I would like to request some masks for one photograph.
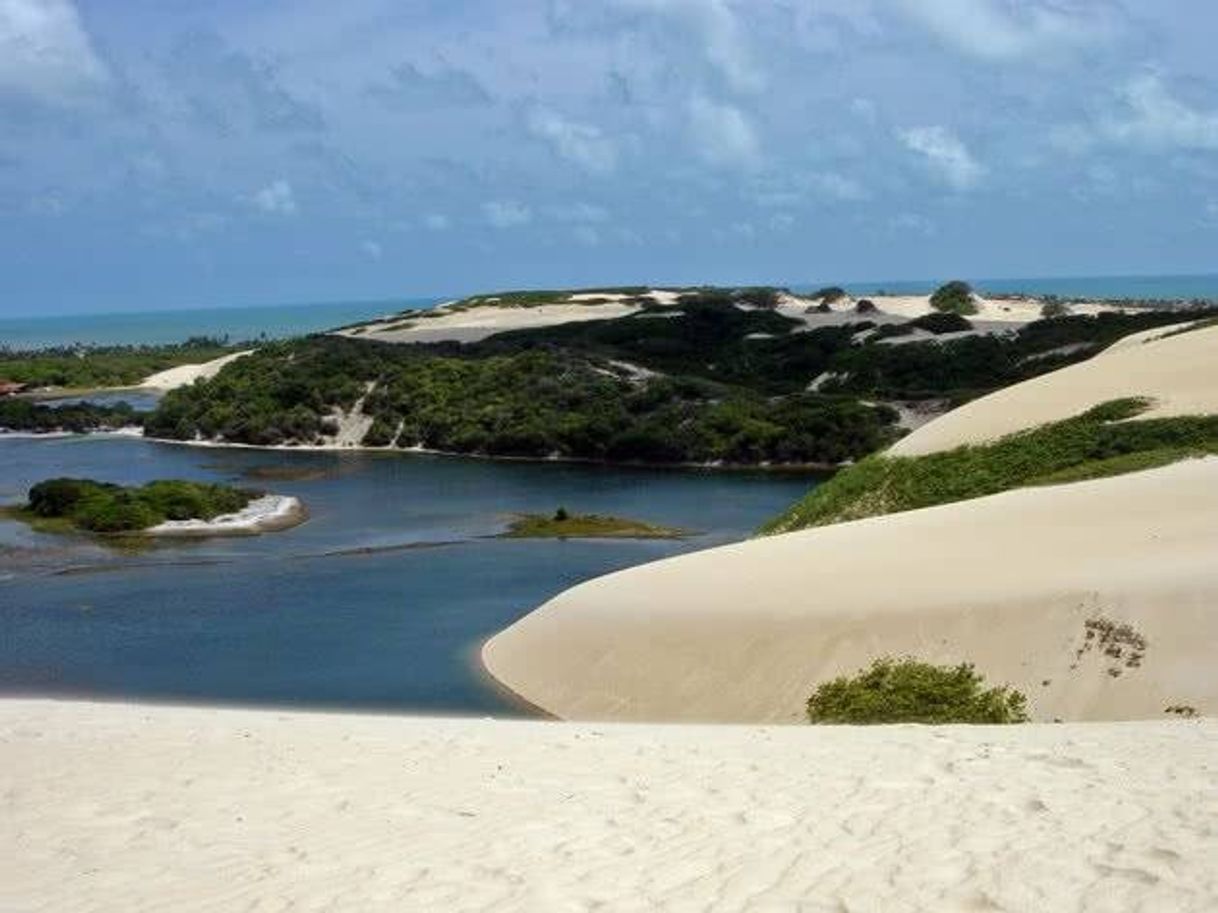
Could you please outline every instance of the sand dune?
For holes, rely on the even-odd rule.
[[[209,379],[214,376],[227,364],[237,359],[251,354],[254,350],[247,350],[230,354],[204,363],[181,365],[151,375],[143,380],[140,385],[144,388],[165,391],[188,385],[200,379]]]
[[[1007,727],[762,728],[555,724],[0,700],[0,790],[4,797],[0,908],[9,911],[433,910],[916,911],[1204,911],[1218,906],[1214,796],[1218,794],[1218,724],[1211,721]]]
[[[911,456],[994,439],[1013,432],[1075,415],[1098,403],[1127,396],[1147,396],[1155,399],[1155,406],[1141,417],[1218,413],[1218,326],[1165,336],[1160,328],[1126,338],[1096,357],[980,398],[917,430],[890,448],[893,455]]]
[[[525,699],[565,719],[797,722],[816,681],[862,668],[878,655],[910,653],[937,662],[971,661],[992,681],[1009,683],[1027,693],[1034,718],[1042,720],[1161,718],[1169,705],[1188,704],[1203,713],[1218,712],[1218,678],[1212,671],[1218,629],[1218,458],[1188,461],[1153,471],[1072,485],[1014,491],[987,498],[744,542],[629,569],[568,590],[487,642],[482,655],[489,672]],[[1128,625],[1149,644],[1134,666],[1128,644],[1116,660],[1087,636],[1087,621]]]
[[[400,319],[355,329],[339,331],[341,335],[357,338],[400,343],[426,343],[448,341],[466,343],[479,341],[497,333],[516,329],[537,328],[573,322],[616,318],[638,313],[642,307],[613,301],[601,304],[550,304],[531,307],[503,307],[491,305],[452,311],[441,316],[428,316],[411,319]]]

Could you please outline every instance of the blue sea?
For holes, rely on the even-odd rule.
[[[390,300],[133,312],[63,315],[43,317],[0,318],[0,348],[21,349],[70,345],[112,345],[163,344],[179,342],[195,336],[227,337],[232,341],[282,338],[325,330],[397,312],[406,308],[431,307],[443,300],[436,298],[405,298]]]

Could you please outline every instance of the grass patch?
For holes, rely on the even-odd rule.
[[[678,539],[687,535],[686,531],[635,520],[592,514],[569,514],[562,507],[552,515],[530,514],[522,515],[513,520],[507,531],[500,535],[504,538],[620,538],[643,539]]]
[[[1027,722],[1026,698],[1023,694],[1006,686],[984,688],[984,678],[969,664],[938,666],[908,658],[880,658],[853,677],[841,677],[819,685],[807,702],[808,719],[815,724],[874,724],[878,723],[969,724],[1006,724]]]
[[[1010,435],[988,444],[962,447],[917,457],[872,456],[836,475],[759,530],[765,535],[966,500],[1021,487],[1078,481],[1122,474],[1165,465],[1183,459],[1218,453],[1218,416],[1192,416],[1128,421],[1149,408],[1149,400],[1132,398],[1107,402],[1074,417]]]

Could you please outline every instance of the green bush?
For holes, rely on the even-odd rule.
[[[977,314],[977,308],[973,298],[973,291],[971,286],[966,282],[959,280],[952,280],[939,287],[930,297],[930,304],[937,311],[962,315]]]
[[[78,528],[97,533],[137,532],[168,520],[212,519],[217,516],[241,510],[255,497],[255,493],[222,485],[176,480],[157,480],[140,487],[127,487],[86,479],[57,478],[38,483],[30,489],[25,510],[31,516],[48,520],[60,520]]]
[[[883,658],[875,660],[869,668],[852,677],[841,677],[819,685],[806,704],[809,721],[816,724],[920,723],[931,724],[967,723],[974,724],[1005,724],[1027,722],[1026,699],[1023,694],[1006,686],[985,688],[983,677],[968,663],[951,666],[937,666],[907,657],[901,659]]]

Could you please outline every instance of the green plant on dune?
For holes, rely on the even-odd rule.
[[[1026,696],[1007,686],[985,687],[983,678],[969,662],[951,666],[938,666],[907,657],[899,659],[885,657],[874,660],[870,667],[851,677],[843,676],[819,685],[806,703],[809,722],[817,724],[921,723],[930,724],[968,723],[973,724],[1005,724],[1027,722]]]
[[[959,280],[954,280],[946,283],[938,288],[930,297],[930,304],[936,311],[961,315],[969,315],[977,313],[977,308],[974,300],[972,287],[966,282]]]
[[[761,529],[765,535],[938,505],[989,495],[1015,488],[1093,479],[1156,467],[1187,458],[1218,453],[1218,416],[1191,416],[1132,420],[1151,405],[1144,398],[1126,398],[1105,402],[1077,416],[1012,434],[988,444],[970,445],[915,457],[872,456],[834,476]]]

